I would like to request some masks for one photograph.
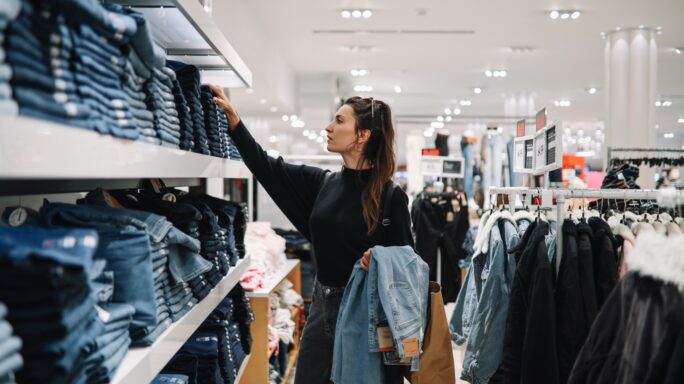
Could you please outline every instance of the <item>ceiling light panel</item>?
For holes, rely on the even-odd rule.
[[[575,20],[579,18],[581,16],[582,12],[578,10],[551,10],[548,15],[551,19],[556,20]]]
[[[370,19],[373,15],[373,11],[370,9],[345,9],[340,12],[340,16],[345,19]]]
[[[486,70],[485,71],[485,76],[490,77],[499,78],[503,78],[507,76],[507,71],[503,69],[488,69]]]

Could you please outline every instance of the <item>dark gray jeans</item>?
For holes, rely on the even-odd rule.
[[[337,317],[345,287],[334,287],[324,286],[315,279],[312,304],[310,310],[300,343],[300,347],[295,378],[295,384],[333,384],[330,380],[333,358],[334,340]],[[402,367],[385,366],[385,384],[404,384]]]

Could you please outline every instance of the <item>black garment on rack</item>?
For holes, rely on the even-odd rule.
[[[672,384],[684,382],[684,333],[681,328],[684,323],[684,297],[675,284],[665,283],[652,277],[630,272],[622,278],[617,286],[611,293],[596,320],[575,364],[569,380],[569,384],[601,384],[623,383],[628,384],[659,383]]]
[[[462,246],[469,228],[469,218],[467,205],[453,193],[437,194],[423,193],[417,197],[413,204],[412,211],[417,252],[430,268],[430,280],[437,281],[437,271],[438,249],[441,254],[441,274],[440,278],[444,303],[455,302],[461,283],[461,272],[458,262],[468,256]],[[458,212],[452,202],[455,198],[458,202]]]
[[[609,225],[603,220],[599,218],[591,217],[588,222],[593,231],[593,245],[592,243],[597,309],[601,307],[617,284],[618,280],[618,241],[613,234]]]
[[[580,289],[581,283],[579,273],[579,257],[577,228],[571,220],[565,220],[562,227],[563,239],[563,251],[557,278],[555,292],[557,334],[557,346],[560,383],[566,383],[576,358],[585,341],[591,325],[585,322],[584,305]]]
[[[502,362],[505,382],[509,384],[532,383],[554,384],[559,382],[556,340],[556,318],[553,287],[552,270],[548,257],[545,237],[549,232],[549,224],[545,222],[535,222],[530,225],[520,243],[508,252],[515,253],[518,264],[511,292],[504,341],[503,357]]]
[[[449,152],[448,141],[449,135],[439,134],[437,134],[435,140],[435,146],[439,151],[439,155],[442,156],[449,156]]]
[[[594,268],[593,251],[592,247],[593,239],[593,232],[591,227],[585,222],[581,222],[577,224],[578,238],[579,266],[580,288],[582,296],[582,300],[584,304],[585,324],[590,327],[598,312],[598,306],[596,300],[596,289]]]

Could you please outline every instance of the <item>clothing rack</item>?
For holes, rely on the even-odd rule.
[[[613,155],[616,152],[621,152],[644,153],[676,153],[680,154],[684,157],[684,149],[668,148],[638,148],[616,147],[612,147],[608,146],[607,149],[607,154],[606,159],[608,166],[614,158]]]
[[[516,187],[491,187],[489,191],[490,195],[504,195],[508,196],[509,202],[508,206],[511,213],[515,213],[515,204],[518,195],[533,196],[542,196],[541,206],[552,207],[554,198],[556,203],[557,220],[560,222],[564,216],[565,212],[564,201],[568,198],[572,199],[577,198],[590,198],[624,200],[657,200],[659,205],[663,207],[676,207],[684,202],[684,191],[671,189],[652,190],[648,189],[554,189]],[[556,232],[557,239],[556,244],[556,270],[558,270],[562,256],[563,243],[561,225],[559,223]]]

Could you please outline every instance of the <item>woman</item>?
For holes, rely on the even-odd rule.
[[[302,337],[295,379],[295,384],[330,384],[335,326],[343,292],[356,262],[361,257],[361,267],[367,272],[370,264],[370,248],[376,245],[413,245],[407,195],[398,188],[392,188],[390,224],[387,228],[380,225],[384,192],[395,170],[394,133],[389,106],[381,101],[370,98],[353,97],[345,101],[327,127],[327,149],[342,156],[344,166],[342,170],[334,173],[310,166],[288,164],[281,159],[270,158],[250,134],[220,88],[213,85],[214,102],[226,112],[230,127],[230,134],[246,165],[292,223],[312,244],[316,262],[316,279],[311,309]],[[403,383],[401,369],[395,367],[386,369],[387,383]]]

